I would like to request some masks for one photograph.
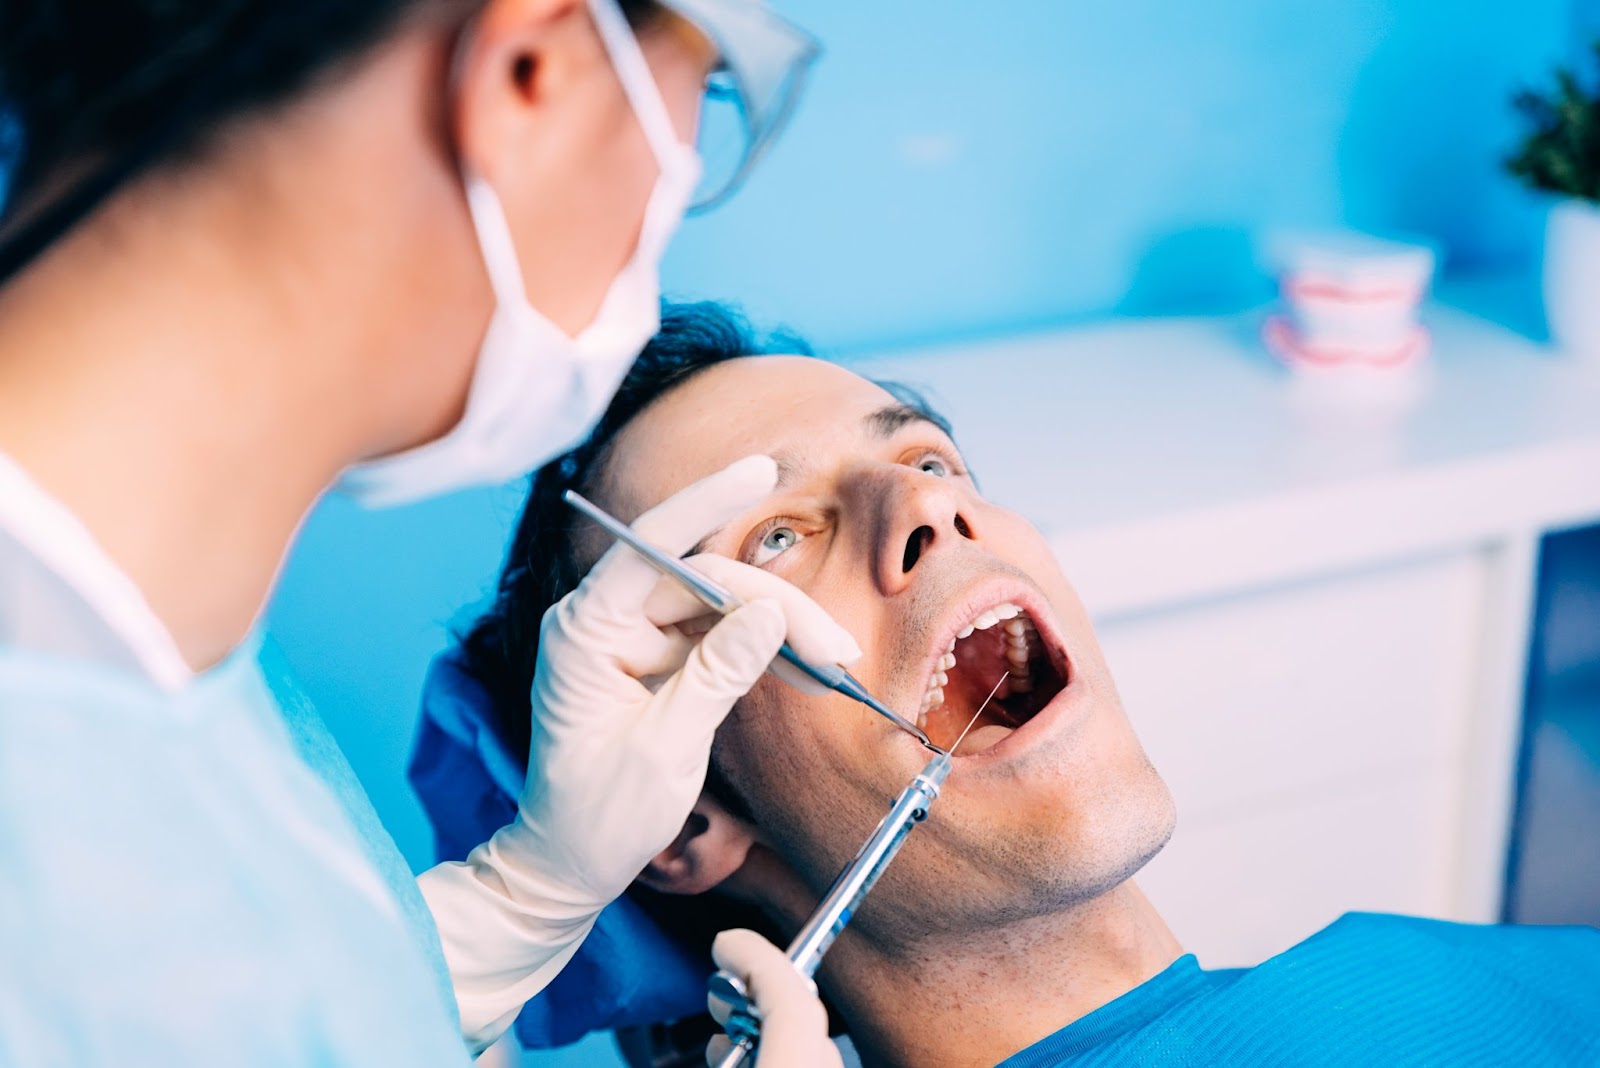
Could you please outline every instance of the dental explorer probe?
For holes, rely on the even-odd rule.
[[[952,755],[1005,680],[1006,671],[951,748],[939,751],[896,799],[888,813],[852,861],[840,873],[818,907],[785,951],[796,970],[810,981],[825,954],[903,844],[912,827],[925,819],[952,767]],[[740,1068],[754,1053],[759,1041],[760,1015],[741,977],[720,969],[709,981],[709,995],[729,1005],[731,1010],[725,1029],[734,1044],[715,1068]]]
[[[571,489],[562,494],[566,502],[617,539],[632,548],[661,573],[676,580],[706,605],[722,615],[727,615],[743,605],[743,601],[707,576],[669,555],[642,538],[626,525]],[[841,665],[815,665],[802,658],[786,641],[779,650],[779,656],[809,677],[830,689],[863,704],[911,734],[925,747],[937,753],[946,752],[932,742],[922,729],[878,700]]]

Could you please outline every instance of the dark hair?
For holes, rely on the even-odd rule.
[[[110,192],[153,165],[177,159],[202,146],[208,137],[238,116],[287,100],[377,44],[410,17],[427,11],[471,13],[483,0],[116,0],[0,0],[0,166],[7,166],[5,214],[24,213],[17,233],[0,246],[0,281],[90,213]],[[655,7],[653,0],[621,0],[624,11],[636,23]]]

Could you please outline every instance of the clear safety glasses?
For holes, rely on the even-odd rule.
[[[810,34],[779,16],[761,0],[664,0],[664,4],[694,24],[709,37],[720,53],[720,64],[709,80],[696,140],[702,163],[702,176],[691,203],[690,211],[703,213],[730,198],[786,125],[801,92],[809,69],[822,52],[819,43]]]

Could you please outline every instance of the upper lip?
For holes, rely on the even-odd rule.
[[[943,625],[937,630],[919,677],[925,690],[941,659],[960,631],[988,610],[1005,603],[1015,604],[1031,618],[1056,671],[1064,682],[1070,681],[1071,660],[1051,605],[1041,592],[1028,583],[1007,575],[982,580],[963,591],[945,615]]]

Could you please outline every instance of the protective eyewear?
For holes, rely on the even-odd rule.
[[[720,62],[708,81],[696,140],[702,163],[702,177],[691,202],[691,212],[703,212],[721,204],[732,195],[788,123],[811,66],[822,53],[815,37],[779,16],[761,0],[664,0],[664,4],[703,31],[719,51]]]

